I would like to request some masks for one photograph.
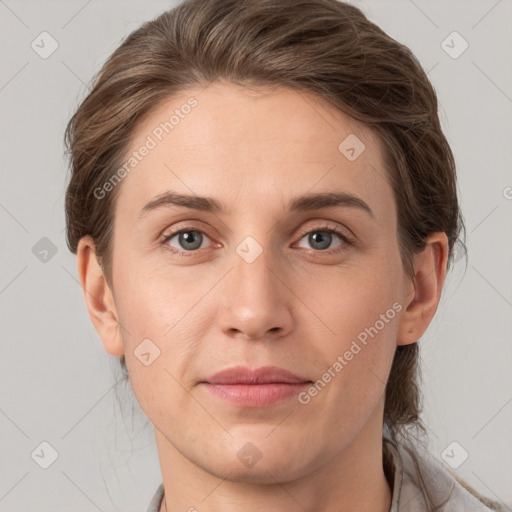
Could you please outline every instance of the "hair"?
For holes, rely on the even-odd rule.
[[[69,121],[65,134],[65,144],[71,160],[71,176],[65,199],[68,247],[75,254],[81,237],[91,235],[108,284],[112,287],[112,254],[115,205],[122,183],[99,200],[93,191],[108,182],[122,165],[136,130],[145,116],[165,100],[192,87],[205,87],[218,80],[246,88],[263,87],[272,88],[287,87],[301,93],[311,93],[372,129],[383,143],[386,177],[392,189],[397,208],[397,236],[404,273],[414,280],[413,256],[424,248],[429,234],[439,231],[446,232],[449,245],[447,271],[460,251],[466,253],[464,220],[458,204],[456,173],[454,157],[440,126],[436,93],[420,63],[409,49],[389,36],[354,6],[335,0],[186,0],[130,33],[92,79],[91,89]],[[412,428],[426,437],[426,430],[420,418],[421,409],[419,350],[418,343],[397,347],[385,391],[384,425],[393,440],[412,438]],[[490,507],[490,502],[464,484],[467,489]],[[125,379],[129,379],[123,355],[120,359]]]

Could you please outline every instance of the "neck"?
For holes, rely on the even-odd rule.
[[[377,413],[346,446],[324,463],[292,480],[276,479],[269,483],[259,483],[229,480],[229,470],[225,476],[213,474],[186,458],[155,428],[155,434],[162,473],[165,495],[160,512],[194,511],[209,512],[237,512],[242,505],[245,512],[255,512],[263,509],[270,512],[283,512],[311,510],[318,512],[348,511],[355,510],[359,512],[390,512],[392,494],[383,468],[382,447],[382,420]]]

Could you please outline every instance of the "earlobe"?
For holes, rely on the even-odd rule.
[[[406,290],[404,290],[403,299],[404,309],[401,317],[397,341],[397,345],[404,345],[411,344],[419,340],[426,330],[437,310],[446,274],[448,254],[448,239],[445,232],[435,232],[428,237],[426,245],[422,252],[414,255],[414,282],[407,280]]]
[[[102,269],[97,258],[95,244],[91,237],[87,235],[79,240],[77,251],[77,258],[78,274],[82,287],[87,308],[92,322],[107,352],[115,356],[125,355],[119,328],[118,317],[112,292],[109,287]]]

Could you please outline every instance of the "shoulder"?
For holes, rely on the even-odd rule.
[[[456,474],[449,471],[440,460],[436,459],[430,452],[407,442],[393,443],[389,438],[383,437],[386,446],[392,457],[395,471],[394,478],[393,506],[401,512],[440,510],[444,512],[490,512],[494,511],[507,512],[512,512],[512,509],[481,496],[467,484],[462,481]],[[395,512],[392,507],[391,512]]]

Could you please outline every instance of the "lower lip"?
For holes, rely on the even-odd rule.
[[[278,383],[256,384],[217,384],[203,383],[207,390],[212,394],[227,400],[241,407],[265,407],[279,402],[298,394],[311,384],[306,382],[304,383]]]

